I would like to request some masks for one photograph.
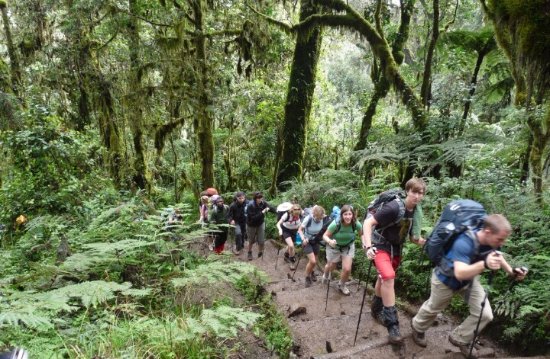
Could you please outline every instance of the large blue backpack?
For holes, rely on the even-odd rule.
[[[451,247],[458,235],[466,231],[480,228],[487,214],[485,210],[481,204],[475,201],[467,199],[461,199],[450,202],[444,209],[432,232],[424,246],[424,250],[431,261],[434,265],[438,265],[444,255]]]

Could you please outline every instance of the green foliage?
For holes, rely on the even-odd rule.
[[[244,294],[247,301],[252,304],[258,307],[260,311],[264,314],[257,324],[258,335],[266,338],[270,350],[274,351],[282,358],[288,358],[293,343],[291,333],[285,319],[278,311],[272,300],[271,295],[266,291],[262,285],[262,278],[258,277],[251,279],[247,277],[242,277],[237,284],[237,288]]]
[[[24,121],[30,125],[24,129],[2,132],[0,140],[4,141],[4,147],[7,152],[7,158],[9,172],[2,184],[0,195],[0,220],[9,223],[20,214],[30,214],[47,212],[51,214],[68,212],[81,203],[85,195],[94,192],[103,182],[96,179],[93,183],[89,176],[94,170],[91,142],[92,138],[64,127],[60,118],[49,113],[45,108],[36,105],[23,115]]]
[[[222,259],[213,259],[192,269],[184,271],[184,277],[172,279],[172,283],[176,288],[180,287],[191,286],[198,284],[221,282],[237,283],[243,276],[258,272],[255,266],[246,263],[232,262],[228,262]]]

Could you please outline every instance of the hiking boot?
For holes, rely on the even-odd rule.
[[[290,257],[288,252],[284,252],[284,260],[287,264],[288,263],[290,262]]]
[[[459,348],[462,354],[467,358],[473,358],[473,359],[485,357],[494,357],[496,352],[491,348],[484,348],[478,349],[474,346],[470,356],[470,344],[466,344],[458,341],[453,338],[450,334],[448,338],[450,343]]]
[[[312,272],[310,275],[310,277],[312,282],[317,282],[317,277],[315,273],[316,272]]]
[[[348,296],[350,295],[350,291],[347,287],[345,283],[339,282],[338,284],[338,288],[340,292],[344,295]]]
[[[427,346],[427,342],[425,337],[425,333],[424,332],[420,332],[415,329],[413,324],[413,320],[411,319],[412,338],[413,340],[418,346],[425,347]]]
[[[327,284],[330,280],[330,273],[325,276],[325,273],[323,273],[322,280],[322,284]]]
[[[311,287],[312,283],[311,277],[310,276],[306,276],[305,279],[305,287],[307,288]]]
[[[258,252],[258,258],[261,258],[263,256],[263,252]]]
[[[389,337],[389,342],[392,344],[400,344],[404,341],[400,334],[398,316],[397,310],[395,306],[387,307],[384,306],[382,310],[382,315],[384,323],[383,323],[386,327],[388,331]]]
[[[400,334],[399,325],[397,324],[389,327],[388,326],[389,342],[392,344],[400,344],[404,341]]]
[[[252,252],[250,251],[249,250],[248,255],[247,257],[249,261],[252,261],[253,259]]]
[[[380,324],[383,324],[383,320],[381,317],[383,306],[382,298],[378,296],[374,295],[371,305],[371,314],[374,320]]]
[[[290,270],[295,270],[297,266],[295,256],[293,256],[289,258],[290,262]]]

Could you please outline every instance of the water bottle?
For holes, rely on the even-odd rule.
[[[302,244],[302,239],[299,233],[297,231],[296,236],[295,244],[298,246]]]

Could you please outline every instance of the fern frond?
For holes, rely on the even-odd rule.
[[[184,272],[184,277],[172,279],[172,284],[177,288],[195,284],[206,283],[225,282],[236,283],[242,276],[256,272],[256,267],[246,263],[236,262],[225,263],[219,259],[214,261],[205,263],[193,269]]]
[[[53,328],[54,326],[50,318],[41,315],[34,312],[3,311],[0,315],[0,327],[8,325],[11,326],[17,326],[22,325],[38,330],[45,331]]]
[[[200,317],[202,324],[211,329],[218,337],[236,337],[238,328],[245,328],[254,324],[263,315],[246,311],[241,308],[235,308],[227,306],[221,306],[214,309],[210,309],[204,310]]]
[[[142,240],[132,239],[127,239],[112,243],[100,242],[102,243],[88,243],[83,246],[83,251],[75,254],[70,257],[62,264],[61,269],[67,271],[83,272],[95,267],[107,265],[126,256],[131,255],[148,247],[155,245],[156,243]]]

